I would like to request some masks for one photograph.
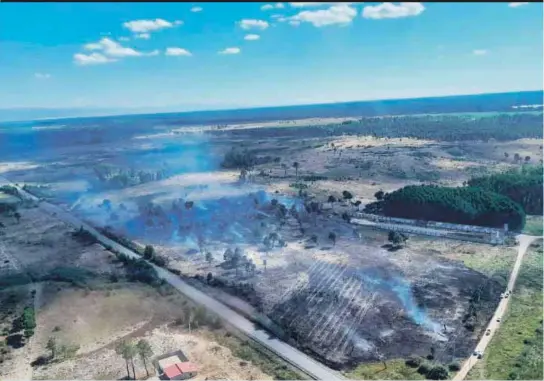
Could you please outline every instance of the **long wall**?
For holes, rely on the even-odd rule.
[[[370,214],[362,213],[354,213],[352,222],[360,225],[373,226],[377,228],[408,233],[435,236],[468,241],[481,242],[495,244],[503,244],[506,236],[506,230],[498,229],[477,226],[445,223],[432,221],[424,221],[396,218]]]

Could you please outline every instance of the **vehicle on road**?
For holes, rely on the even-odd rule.
[[[501,322],[501,318],[497,318],[496,321],[496,322],[500,323]]]
[[[490,329],[487,329],[485,335],[488,336],[490,335],[491,331]]]

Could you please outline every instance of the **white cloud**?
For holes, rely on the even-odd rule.
[[[262,5],[260,9],[264,11],[266,10],[277,9],[281,9],[285,8],[284,4],[280,2],[281,3],[269,4]]]
[[[302,11],[296,15],[289,18],[288,19],[291,25],[297,25],[302,22],[308,22],[316,27],[320,27],[337,24],[342,25],[347,25],[355,18],[357,11],[352,7],[344,3],[340,3],[334,5],[329,8],[324,10],[308,11]],[[278,21],[285,21],[287,20],[278,19]]]
[[[316,7],[325,6],[336,4],[346,4],[348,5],[353,3],[349,2],[351,3],[346,3],[326,2],[290,2],[289,5],[294,8]]]
[[[150,34],[148,33],[139,33],[141,34],[137,34],[135,37],[139,39],[146,39],[146,40],[150,39]]]
[[[268,22],[264,21],[265,20],[248,19],[244,19],[239,22],[240,27],[243,29],[247,30],[253,28],[259,29],[262,30],[267,29],[269,26]]]
[[[260,38],[260,36],[256,34],[247,34],[244,38],[244,40],[252,41],[259,40]]]
[[[476,55],[485,55],[489,52],[487,50],[483,49],[475,49],[474,51],[473,49],[473,54]]]
[[[119,43],[108,38],[102,38],[99,42],[87,44],[83,47],[87,50],[101,50],[105,55],[119,58],[133,56],[131,57],[147,55],[146,54],[135,50],[135,49],[124,47]]]
[[[130,38],[128,37],[119,37],[119,39],[117,40],[125,42],[130,40]]]
[[[192,7],[190,11],[195,13],[200,12],[204,9],[203,8],[198,6],[193,6],[195,7]]]
[[[118,61],[115,59],[109,58],[99,53],[94,52],[88,55],[84,54],[78,53],[73,56],[75,64],[83,66],[90,65],[103,64]]]
[[[187,50],[182,48],[176,47],[168,47],[165,52],[165,55],[170,56],[192,56],[192,54]]]
[[[218,52],[218,54],[227,55],[239,54],[241,52],[240,48],[236,47],[230,47]]]
[[[124,27],[135,33],[150,33],[148,32],[156,31],[167,28],[171,28],[175,25],[179,25],[183,22],[179,21],[175,21],[174,23],[158,18],[154,20],[136,20],[123,23],[123,27]]]
[[[278,14],[274,14],[269,17],[273,19],[283,18],[283,15]]]
[[[527,5],[530,3],[528,2],[512,2],[508,4],[508,6],[514,8]]]
[[[397,18],[401,18],[405,17],[416,16],[422,13],[425,9],[422,3],[418,2],[410,3],[404,2],[398,3],[398,5],[389,2],[385,2],[375,6],[365,6],[363,9],[362,16],[365,18],[374,19]]]
[[[51,78],[51,75],[47,73],[35,73],[34,76],[35,78],[40,79],[47,79]]]

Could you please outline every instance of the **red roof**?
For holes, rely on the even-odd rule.
[[[186,373],[197,372],[197,368],[196,365],[190,362],[181,362],[183,363],[178,363],[176,364],[179,369],[182,373]]]
[[[164,373],[169,379],[173,379],[173,378],[182,374],[183,373],[196,373],[197,369],[196,365],[190,362],[183,362],[181,363],[177,363],[168,367],[164,369]]]
[[[164,369],[164,374],[170,379],[171,379],[177,376],[181,375],[182,372],[180,370],[177,366],[177,364],[174,364]]]

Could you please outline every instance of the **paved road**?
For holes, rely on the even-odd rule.
[[[497,330],[501,323],[497,322],[497,319],[501,319],[501,322],[511,297],[507,298],[502,298],[490,322],[487,327],[491,332],[489,336],[483,335],[476,347],[474,351],[479,351],[483,353]],[[508,283],[507,290],[514,290],[514,286],[525,254],[530,244],[535,240],[541,238],[541,237],[530,236],[522,234],[516,237],[519,242],[518,253],[517,258],[510,276]],[[452,380],[459,381],[463,380],[478,361],[477,356],[471,355],[464,363],[461,369]]]
[[[341,374],[325,366],[298,350],[276,338],[272,338],[269,333],[257,329],[253,323],[241,315],[199,290],[191,286],[172,273],[162,268],[153,265],[159,276],[164,279],[179,291],[197,303],[202,305],[222,318],[233,326],[277,355],[315,379],[322,380],[346,380]],[[141,258],[136,253],[104,236],[91,226],[62,209],[52,204],[42,201],[38,205],[50,213],[56,213],[56,217],[77,228],[82,227],[90,233],[103,245],[110,246],[116,251],[135,258]],[[36,201],[40,201],[36,197],[18,188],[22,195]],[[11,184],[8,180],[0,176],[0,185]]]

